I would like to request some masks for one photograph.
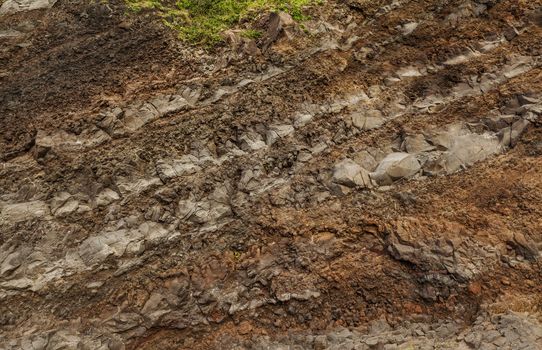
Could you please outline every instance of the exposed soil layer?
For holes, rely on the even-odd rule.
[[[0,349],[542,349],[540,252],[542,248],[542,0],[432,0],[332,1],[307,9],[311,18],[300,25],[283,14],[264,14],[252,25],[266,34],[258,40],[244,38],[235,30],[225,33],[227,41],[209,52],[183,43],[151,13],[129,14],[122,3],[92,4],[59,0],[46,8],[0,15]]]

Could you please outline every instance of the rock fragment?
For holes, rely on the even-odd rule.
[[[100,192],[96,198],[96,204],[101,207],[106,206],[115,201],[120,199],[120,197],[118,193],[108,188]]]
[[[55,4],[57,0],[6,0],[0,8],[0,16],[8,14],[11,14],[24,11],[28,11],[40,9],[44,9],[51,8]]]
[[[37,218],[46,217],[50,212],[49,207],[45,202],[37,200],[39,201],[34,201],[14,204],[0,205],[0,224],[7,223],[15,223],[32,219]]]
[[[352,124],[357,128],[361,130],[369,130],[374,129],[380,127],[384,123],[384,119],[381,112],[378,110],[368,110],[370,111],[359,112],[353,113],[351,117],[352,119]]]
[[[369,176],[369,172],[353,161],[353,160],[346,158],[336,165],[333,172],[333,182],[342,185],[349,187],[363,187],[367,188],[372,187],[372,183]]]
[[[415,175],[421,168],[419,161],[414,156],[407,153],[400,152],[396,152],[388,155],[383,159],[373,173],[371,173],[371,178],[376,181],[380,185],[390,185],[395,181],[402,178],[409,178]]]

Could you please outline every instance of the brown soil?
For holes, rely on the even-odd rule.
[[[364,333],[379,319],[396,328],[408,322],[432,325],[447,319],[462,325],[457,335],[476,326],[475,320],[518,311],[539,319],[542,277],[539,254],[542,244],[542,119],[532,120],[513,146],[450,174],[399,179],[390,186],[345,189],[330,180],[335,164],[370,148],[384,149],[406,135],[442,130],[456,122],[477,129],[495,112],[520,115],[513,102],[526,96],[540,97],[542,78],[540,64],[542,28],[535,18],[542,1],[474,1],[410,0],[384,13],[391,1],[329,1],[320,7],[308,9],[313,18],[306,24],[309,34],[293,25],[264,51],[265,37],[257,42],[229,42],[208,52],[182,43],[151,14],[127,14],[122,3],[92,4],[59,0],[51,9],[0,16],[0,30],[17,29],[22,36],[0,39],[0,249],[0,334],[0,343],[21,345],[26,337],[48,334],[49,346],[75,344],[52,336],[63,329],[88,348],[121,349],[188,349],[271,348],[275,344],[293,345],[295,336],[314,337],[297,344],[303,348],[318,348],[312,338],[346,328]],[[166,94],[176,94],[186,88],[201,93],[190,108],[169,112],[128,133],[114,134],[101,124],[104,114],[118,106],[126,114],[132,104]],[[149,223],[169,229],[167,237],[115,248],[101,261],[71,265],[71,251],[81,254],[83,245],[93,237],[132,230]],[[333,103],[373,89],[379,87],[363,109],[381,109],[385,116],[400,96],[406,111],[374,129],[354,133],[347,120],[355,104],[333,110]],[[520,55],[535,59],[529,70],[501,81],[481,93],[452,98],[457,85],[490,72],[496,76]],[[267,142],[269,126],[287,124],[311,106],[323,107],[305,126],[296,126],[295,133],[257,150],[243,150],[242,136],[254,130]],[[228,192],[228,214],[206,221],[182,216],[182,202],[192,198],[213,208],[212,193],[219,187]],[[91,129],[107,132],[108,140],[86,147],[41,144],[39,135],[61,132],[81,138]],[[162,159],[177,159],[189,154],[206,160],[191,174],[164,179],[157,170]],[[12,219],[8,206],[31,202],[46,202],[50,215],[27,213],[23,220]],[[63,191],[91,208],[58,215],[54,203]],[[498,46],[457,64],[444,64],[448,60],[503,36]],[[404,67],[436,67],[392,84],[385,80]],[[436,96],[450,98],[432,110],[408,110],[417,102]],[[214,100],[218,89],[232,89],[245,78],[256,81]],[[451,348],[480,348],[486,341],[474,345],[454,336]],[[108,188],[121,197],[102,205],[97,199]],[[247,171],[263,173],[252,190],[245,183]],[[136,191],[125,186],[153,178],[158,182]],[[411,34],[402,35],[399,27],[411,22],[419,23]],[[212,163],[233,152],[232,143],[246,153]],[[274,67],[284,72],[257,81]],[[17,264],[5,256],[21,251]],[[57,270],[59,277],[35,282]],[[531,345],[542,349],[542,333]],[[311,151],[324,142],[328,148],[320,153]],[[328,337],[328,346],[344,346]],[[12,284],[27,277],[29,285]],[[310,160],[301,160],[304,152],[312,153]],[[272,176],[273,186],[261,179]],[[453,268],[444,262],[451,256]]]

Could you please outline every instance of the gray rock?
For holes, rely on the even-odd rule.
[[[423,74],[420,70],[420,69],[414,66],[409,66],[407,67],[403,67],[396,71],[397,76],[400,78],[406,78],[423,76]]]
[[[284,138],[289,136],[293,134],[294,132],[294,127],[291,125],[286,124],[284,125],[274,125],[269,128],[269,129],[266,133],[266,142],[269,146],[270,145],[274,143],[280,138]]]
[[[427,142],[424,136],[420,134],[410,135],[405,137],[404,144],[404,148],[408,153],[415,154],[432,151],[435,150],[435,146],[432,145]]]
[[[483,334],[483,340],[486,342],[490,342],[490,343],[494,341],[498,338],[500,337],[500,333],[498,331],[494,330],[489,330]]]
[[[255,151],[256,151],[265,147],[266,147],[266,143],[263,140],[262,136],[259,134],[255,132],[248,132],[240,137],[239,138],[239,148],[246,152]]]
[[[69,199],[71,200],[66,201],[63,205],[54,211],[54,215],[58,217],[62,217],[70,214],[78,210],[79,206],[79,202],[78,201],[74,199]]]
[[[197,206],[197,202],[195,201],[193,197],[190,198],[185,200],[181,200],[179,201],[176,213],[177,216],[182,219],[186,219],[190,217],[195,211]]]
[[[145,303],[141,311],[142,314],[150,320],[153,324],[157,322],[160,318],[162,316],[171,312],[172,311],[169,307],[168,303],[164,301],[165,297],[164,295],[154,292],[156,293],[152,293],[148,300]]]
[[[207,202],[200,202],[194,212],[190,219],[192,221],[199,224],[203,224],[215,222],[215,221],[225,217],[230,216],[232,212],[229,206],[221,203],[213,202],[205,201]]]
[[[531,123],[525,119],[520,119],[515,122],[510,126],[503,129],[499,132],[500,141],[502,146],[507,147],[513,147],[516,145],[517,141]]]
[[[188,105],[188,101],[184,97],[177,95],[164,95],[155,98],[149,102],[156,108],[160,116],[162,116],[180,111]]]
[[[51,199],[50,203],[51,211],[55,211],[60,207],[68,200],[72,198],[72,196],[69,192],[65,192],[63,191],[58,193]]]
[[[78,253],[82,260],[88,265],[92,265],[102,262],[108,257],[112,255],[117,257],[121,257],[125,254],[139,254],[145,250],[144,241],[155,242],[168,235],[168,231],[159,224],[152,222],[145,222],[135,229],[124,229],[113,231],[105,231],[96,236],[92,236],[83,241],[79,247]]]
[[[120,199],[120,197],[118,193],[108,188],[102,191],[97,195],[96,200],[96,204],[99,206],[106,206],[110,204],[115,201]]]
[[[525,56],[520,56],[514,60],[511,64],[507,65],[503,68],[503,74],[507,79],[511,79],[530,70],[532,66],[531,65],[532,58]]]
[[[45,202],[41,201],[30,201],[32,202],[27,202],[0,206],[0,224],[7,223],[14,223],[48,216],[50,211],[48,206]]]
[[[1,260],[0,269],[0,276],[3,276],[9,274],[13,271],[17,269],[22,264],[24,260],[30,253],[30,249],[18,247],[17,250],[10,249],[6,251],[3,246],[3,251],[0,255],[0,262]]]
[[[202,91],[201,88],[202,87],[193,89],[189,87],[185,87],[178,90],[178,94],[180,94],[190,105],[194,105],[198,101],[201,96]]]
[[[135,131],[144,125],[150,122],[159,118],[160,114],[156,107],[150,103],[145,103],[143,104],[136,104],[129,107],[125,110],[124,114],[123,123],[126,129],[131,132]]]
[[[18,12],[34,10],[51,8],[55,4],[57,0],[6,0],[0,8],[0,16],[3,15],[10,14]]]
[[[284,12],[280,12],[276,13],[271,13],[269,17],[268,27],[263,46],[264,50],[265,50],[275,41],[281,36],[284,35],[288,36],[290,27],[294,26],[295,22],[290,15]]]
[[[230,204],[229,189],[227,185],[220,186],[217,186],[213,192],[205,199],[196,202],[193,197],[186,200],[181,200],[178,205],[177,214],[181,219],[186,219],[199,224],[208,224],[216,222],[218,220],[232,215],[232,210]]]
[[[363,168],[369,171],[373,171],[378,165],[378,163],[376,159],[375,159],[373,155],[367,151],[363,151],[355,155],[353,160]]]
[[[365,344],[371,347],[376,346],[380,344],[381,344],[381,340],[377,337],[371,337],[364,340]]]
[[[430,138],[432,144],[445,151],[436,159],[427,162],[424,166],[424,171],[431,175],[444,174],[450,174],[455,172],[500,152],[502,148],[501,142],[497,136],[492,134],[476,134],[464,129],[459,125],[453,125],[446,131],[434,133]]]
[[[9,29],[5,30],[0,30],[0,39],[7,38],[15,38],[24,35],[23,33],[12,29]]]
[[[482,334],[481,334],[478,332],[471,332],[465,336],[464,341],[469,345],[475,348],[479,348],[480,345],[482,341]]]
[[[369,176],[369,172],[356,163],[350,159],[346,158],[335,166],[333,173],[333,182],[342,185],[349,187],[372,187],[372,183]]]
[[[392,330],[386,319],[382,318],[381,318],[370,323],[369,328],[369,333],[372,335],[378,335]]]
[[[312,114],[304,113],[299,113],[295,116],[294,121],[294,127],[298,128],[301,127],[305,126],[307,124],[313,119],[313,115]]]
[[[123,196],[133,195],[144,191],[153,186],[157,186],[163,184],[159,177],[145,178],[140,178],[132,180],[128,178],[118,177],[116,182],[118,188]]]
[[[201,170],[201,168],[198,164],[197,166],[198,160],[195,156],[190,155],[186,155],[178,159],[166,161],[167,160],[157,160],[156,167],[157,173],[161,180],[165,182],[170,179],[181,176],[187,175],[191,175]]]
[[[369,130],[374,129],[380,127],[384,123],[384,119],[381,112],[378,110],[368,110],[370,111],[356,112],[351,115],[352,120],[352,124],[357,128],[361,130]]]
[[[35,140],[35,145],[46,149],[54,149],[58,150],[77,149],[99,145],[111,139],[109,135],[103,131],[98,129],[94,126],[84,130],[78,135],[73,134],[62,130],[47,131],[39,130],[36,135]]]
[[[407,153],[400,152],[396,152],[388,155],[382,160],[374,172],[371,173],[371,178],[376,181],[380,185],[389,185],[393,183],[393,181],[403,178],[409,178],[416,174],[421,168],[419,161],[414,156]]]

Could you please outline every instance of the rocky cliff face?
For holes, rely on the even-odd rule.
[[[183,45],[151,15],[128,16],[122,3],[92,4],[64,1],[4,1],[0,9],[0,349],[542,349],[540,251],[542,247],[542,25],[540,0],[425,0],[331,1],[308,10],[312,17],[301,26],[282,13],[263,16],[258,24],[266,34],[256,41],[229,31],[227,44],[211,52]]]

